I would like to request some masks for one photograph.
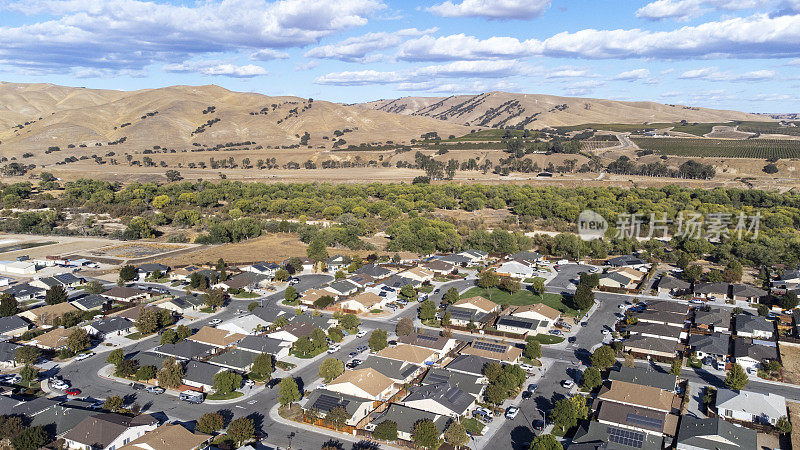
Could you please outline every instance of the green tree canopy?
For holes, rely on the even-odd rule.
[[[738,363],[734,363],[731,368],[728,372],[725,381],[726,386],[730,389],[738,391],[744,388],[748,384],[749,380],[747,375],[744,369]]]

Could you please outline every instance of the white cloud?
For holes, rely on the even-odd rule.
[[[512,37],[493,37],[481,40],[473,36],[468,36],[463,33],[439,37],[425,36],[407,41],[401,45],[397,55],[398,59],[410,61],[432,61],[465,60],[504,59],[522,57],[532,55],[536,49],[536,40],[522,41]]]
[[[785,64],[788,66],[800,66],[800,58],[796,59],[795,59]]]
[[[480,17],[490,19],[531,19],[539,16],[550,6],[550,0],[463,0],[457,3],[449,0],[425,9],[435,14],[446,17]]]
[[[461,83],[414,82],[400,83],[395,88],[401,91],[409,91],[435,93],[458,94],[495,91],[511,91],[517,88],[517,84],[502,80],[488,83],[481,81],[477,81]]]
[[[777,71],[767,70],[760,70],[752,71],[740,74],[736,74],[729,72],[722,72],[716,67],[706,67],[708,68],[695,69],[684,72],[678,77],[681,79],[695,79],[722,82],[742,82],[765,81],[772,80],[778,76]]]
[[[310,70],[316,67],[320,64],[318,61],[310,61],[303,63],[299,63],[294,66],[294,70],[297,71],[303,71]]]
[[[574,96],[582,96],[590,93],[594,91],[598,87],[605,85],[605,82],[600,81],[596,80],[587,80],[583,81],[572,83],[567,86],[564,91],[567,95]]]
[[[575,68],[564,67],[560,68],[556,68],[551,71],[546,72],[545,77],[548,78],[569,78],[586,77],[590,77],[594,76],[587,69]]]
[[[635,16],[650,20],[655,20],[672,19],[684,21],[692,18],[701,16],[714,10],[733,11],[750,9],[764,7],[774,2],[774,0],[658,0],[647,4],[638,10]]]
[[[261,49],[251,54],[250,58],[255,60],[266,61],[278,59],[287,59],[291,56],[287,53],[271,49]]]
[[[438,28],[434,28],[423,30],[419,30],[415,28],[404,29],[393,32],[383,32],[369,33],[359,36],[349,38],[337,43],[313,48],[306,52],[304,56],[309,57],[318,58],[333,59],[352,62],[365,62],[368,54],[375,51],[397,46],[406,38],[418,36],[436,32]]]
[[[650,76],[650,71],[645,68],[641,68],[643,69],[638,69],[622,72],[612,78],[615,80],[628,81],[635,81],[645,79]]]
[[[37,68],[43,71],[60,72],[65,67],[88,67],[112,69],[137,69],[155,62],[177,62],[215,52],[273,50],[314,44],[321,38],[346,29],[366,24],[369,16],[385,7],[381,0],[208,0],[196,3],[186,2],[188,6],[137,0],[67,0],[33,0],[15,3],[2,3],[6,9],[55,18],[30,24],[0,27],[0,58],[17,67]]]
[[[319,77],[315,80],[315,84],[334,85],[358,85],[425,82],[431,82],[437,78],[501,78],[518,74],[523,71],[518,62],[512,61],[459,61],[447,64],[426,66],[408,70],[398,71],[387,71],[383,72],[374,70],[350,71],[331,73]]]
[[[163,66],[163,69],[168,72],[191,73],[198,73],[209,76],[226,76],[240,78],[248,78],[270,74],[267,70],[260,66],[254,65],[237,65],[220,61],[208,60],[210,61],[189,61],[177,64],[168,64]]]

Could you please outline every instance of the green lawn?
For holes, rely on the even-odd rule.
[[[538,334],[532,338],[536,340],[541,344],[546,345],[556,344],[564,341],[563,337],[546,334]]]
[[[250,292],[244,292],[237,294],[233,297],[247,299],[260,297],[260,295],[256,293]]]
[[[233,391],[233,392],[225,394],[215,392],[206,396],[207,400],[225,400],[234,399],[242,396],[244,393],[237,391]]]
[[[461,298],[467,298],[475,296],[482,296],[498,304],[523,305],[530,305],[539,303],[543,303],[561,312],[567,316],[575,316],[582,315],[586,311],[578,311],[568,306],[561,295],[557,294],[546,293],[541,297],[528,290],[522,290],[512,295],[497,288],[486,289],[478,287],[474,287],[461,295]]]
[[[482,434],[482,431],[484,427],[484,424],[474,418],[469,418],[462,420],[462,424],[468,432],[469,432],[473,435],[477,436]]]
[[[125,337],[132,340],[138,340],[147,337],[151,336],[156,333],[151,333],[143,335],[143,334],[137,331],[126,336]]]
[[[426,286],[423,286],[418,289],[419,292],[430,293],[433,291],[434,287],[430,285]]]

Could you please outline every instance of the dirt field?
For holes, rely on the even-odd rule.
[[[0,234],[0,241],[4,242],[9,241],[6,245],[27,243],[54,242],[53,244],[7,252],[0,254],[0,259],[14,259],[19,256],[27,255],[32,259],[43,259],[47,256],[63,256],[71,254],[82,253],[103,247],[114,245],[118,245],[119,241],[109,239],[54,236],[19,235],[11,234]]]
[[[783,367],[784,381],[794,384],[800,384],[800,347],[798,347],[787,345],[779,345]],[[800,423],[797,428],[800,429]]]
[[[793,428],[791,434],[791,443],[793,449],[800,449],[800,403],[792,402],[787,402],[787,406],[789,410],[790,422],[792,422]]]

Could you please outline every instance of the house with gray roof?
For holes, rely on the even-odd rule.
[[[750,303],[757,303],[768,296],[768,292],[762,289],[753,286],[742,284],[733,284],[731,287],[731,295],[734,300],[739,301],[746,301]]]
[[[250,272],[255,273],[269,277],[270,279],[274,278],[276,272],[281,268],[278,264],[270,262],[265,262],[261,263],[257,263],[239,268],[244,272]]]
[[[599,278],[599,286],[613,288],[621,289],[625,289],[635,287],[634,279],[622,273],[616,272],[608,272],[603,274]]]
[[[727,389],[718,389],[716,396],[716,408],[720,417],[746,422],[775,425],[778,419],[788,415],[785,397],[770,392],[765,394],[742,390],[738,391]]]
[[[40,287],[33,286],[28,283],[22,283],[10,287],[2,292],[10,294],[15,297],[19,301],[25,301],[32,300],[39,297],[44,298],[46,290]]]
[[[626,429],[619,426],[615,426],[593,421],[584,421],[575,434],[569,447],[569,450],[662,450],[663,438],[659,435]]]
[[[455,349],[459,342],[452,338],[424,333],[412,333],[408,335],[398,337],[398,341],[399,341],[405,344],[426,348],[436,351],[439,358],[441,358],[454,349]]]
[[[496,360],[474,355],[460,355],[454,359],[445,367],[449,370],[462,373],[470,374],[478,376],[483,376],[483,368],[488,363],[497,362]]]
[[[471,259],[470,263],[473,264],[485,262],[488,257],[488,253],[484,251],[475,249],[468,249],[459,253],[459,255],[467,257]]]
[[[111,301],[107,298],[97,294],[89,294],[70,300],[70,304],[83,311],[98,310],[102,309],[106,306],[110,304]]]
[[[386,358],[378,356],[372,355],[365,360],[359,367],[359,369],[371,368],[394,381],[394,382],[402,384],[410,382],[424,370],[424,366],[417,365],[409,362]]]
[[[365,428],[370,431],[373,431],[377,425],[385,421],[391,421],[397,424],[398,437],[404,440],[411,441],[415,424],[421,420],[427,419],[433,421],[440,433],[443,433],[446,428],[452,420],[449,416],[443,415],[408,407],[397,403],[392,403],[386,410],[376,416]]]
[[[30,426],[42,426],[49,435],[58,438],[62,437],[66,433],[74,428],[89,416],[96,414],[96,411],[92,411],[88,409],[70,407],[65,404],[59,405],[55,404],[31,418]]]
[[[482,396],[487,384],[487,380],[484,376],[464,373],[454,371],[443,368],[438,368],[434,367],[429,369],[420,384],[424,385],[445,383],[458,388],[478,398]]]
[[[127,356],[127,358],[137,361],[139,367],[150,366],[156,367],[158,369],[162,368],[165,360],[167,359],[167,355],[155,353],[150,351],[144,352],[138,352]]]
[[[731,314],[729,310],[718,308],[711,308],[707,309],[698,309],[695,311],[694,324],[697,327],[706,331],[710,331],[727,333],[731,333]]]
[[[208,363],[239,372],[248,372],[258,354],[248,351],[235,348],[231,348],[224,352],[215,355],[207,360]]]
[[[532,335],[537,334],[537,331],[540,326],[541,322],[540,320],[522,317],[517,317],[510,315],[502,315],[497,320],[495,324],[498,331],[520,334],[525,334],[532,333]]]
[[[490,319],[496,316],[496,314],[488,313],[472,308],[468,308],[452,305],[447,305],[446,312],[450,314],[450,321],[452,325],[465,327],[472,323],[479,328],[483,328]]]
[[[657,310],[648,308],[636,315],[638,322],[663,324],[675,327],[683,328],[684,324],[686,321],[686,315],[678,313]]]
[[[764,341],[754,340],[747,338],[737,337],[733,339],[733,360],[744,368],[750,371],[755,371],[764,363],[771,360],[778,360],[778,352],[776,343],[773,341]]]
[[[449,255],[445,255],[438,258],[438,260],[451,264],[455,266],[463,266],[472,263],[472,258],[468,256],[459,254],[451,254]]]
[[[183,383],[189,386],[201,389],[205,392],[212,390],[214,383],[213,379],[216,374],[225,370],[223,367],[204,362],[193,360],[186,362],[184,367],[184,371]]]
[[[269,324],[273,324],[278,317],[285,315],[285,312],[282,310],[274,307],[262,306],[254,308],[251,314],[255,315]]]
[[[146,433],[155,429],[158,425],[158,420],[147,413],[132,417],[114,413],[102,413],[88,416],[65,434],[64,439],[68,448],[77,449],[114,449],[122,447],[128,441],[137,439]]]
[[[689,336],[688,345],[691,350],[695,352],[700,360],[710,358],[720,362],[724,362],[729,354],[730,340],[730,335],[716,332],[710,335],[693,334]]]
[[[248,335],[236,344],[236,348],[256,354],[267,353],[272,355],[277,359],[283,358],[289,355],[289,351],[292,343],[276,339],[261,335]]]
[[[621,366],[609,371],[608,379],[612,381],[621,381],[629,383],[653,387],[668,391],[674,391],[677,384],[677,376],[664,372],[657,371],[651,368]]]
[[[243,290],[249,292],[267,285],[271,278],[268,276],[252,272],[243,272],[223,281],[218,282],[215,286],[226,290]]]
[[[728,283],[720,282],[711,282],[705,283],[699,282],[694,284],[693,293],[697,296],[712,299],[724,299],[728,297],[730,287]]]
[[[359,286],[356,284],[346,279],[341,279],[336,281],[332,282],[327,286],[324,289],[338,296],[346,296],[351,294],[358,290]]]
[[[672,313],[683,315],[687,314],[689,310],[689,305],[678,301],[668,300],[651,300],[646,305],[646,309],[656,311]]]
[[[129,334],[135,332],[135,323],[122,317],[115,316],[113,317],[108,317],[104,319],[96,320],[82,327],[85,330],[91,335],[97,338],[104,339],[110,336],[117,335],[117,336]]]
[[[198,359],[210,356],[214,354],[216,349],[215,347],[207,344],[191,340],[182,340],[172,344],[165,344],[154,347],[153,352],[173,357],[184,360]]]
[[[141,280],[152,277],[153,273],[159,272],[166,277],[171,268],[166,265],[158,263],[146,263],[141,265],[136,268],[138,274],[138,278]]]
[[[202,296],[194,294],[189,294],[173,298],[164,302],[159,303],[159,307],[173,311],[179,314],[185,314],[189,312],[199,310],[205,307],[205,301]]]
[[[336,255],[326,259],[325,264],[329,272],[336,272],[340,270],[345,269],[352,259],[346,257],[342,255]]]
[[[633,335],[622,343],[625,351],[631,353],[634,357],[643,358],[650,358],[662,361],[666,361],[675,358],[678,350],[679,343],[671,340],[640,335]]]
[[[419,287],[422,283],[420,281],[408,278],[398,275],[393,275],[381,283],[381,284],[392,288],[399,289],[406,285],[411,285],[415,287]]]
[[[392,271],[383,267],[371,263],[363,266],[355,271],[356,274],[365,274],[376,279],[383,278],[389,276],[392,272]]]
[[[15,357],[17,349],[21,347],[20,345],[12,343],[6,342],[0,342],[0,366],[8,368],[16,367]]]
[[[346,422],[347,425],[354,426],[367,416],[373,409],[373,402],[374,401],[324,389],[314,389],[307,397],[302,406],[305,411],[316,411],[322,419],[333,409],[337,407],[341,407],[348,413],[349,417]]]
[[[607,264],[612,267],[623,267],[627,266],[634,267],[641,266],[647,263],[635,255],[629,254],[630,255],[625,255],[611,258],[607,260]]]
[[[668,275],[663,275],[659,280],[657,287],[657,291],[660,293],[666,293],[675,296],[683,295],[689,292],[690,284],[687,282]]]
[[[751,429],[734,425],[719,418],[700,419],[690,415],[684,415],[680,422],[675,442],[677,450],[745,450],[757,448],[757,432]]]
[[[631,335],[638,335],[668,340],[678,342],[686,335],[681,328],[658,323],[653,323],[641,322],[629,327],[628,330]]]
[[[67,288],[76,287],[84,283],[84,279],[76,276],[70,273],[64,273],[48,277],[41,278],[30,281],[31,286],[39,287],[45,289],[49,289],[56,286],[60,286]]]
[[[418,409],[456,418],[463,416],[476,407],[476,397],[460,389],[445,382],[425,385],[410,388],[410,393],[400,403],[406,406]]]
[[[774,323],[763,317],[750,314],[742,313],[734,317],[735,331],[737,336],[761,339],[772,339],[774,333],[775,327]]]
[[[6,337],[17,337],[25,333],[30,327],[30,323],[21,317],[14,315],[15,316],[0,317],[0,334]]]

